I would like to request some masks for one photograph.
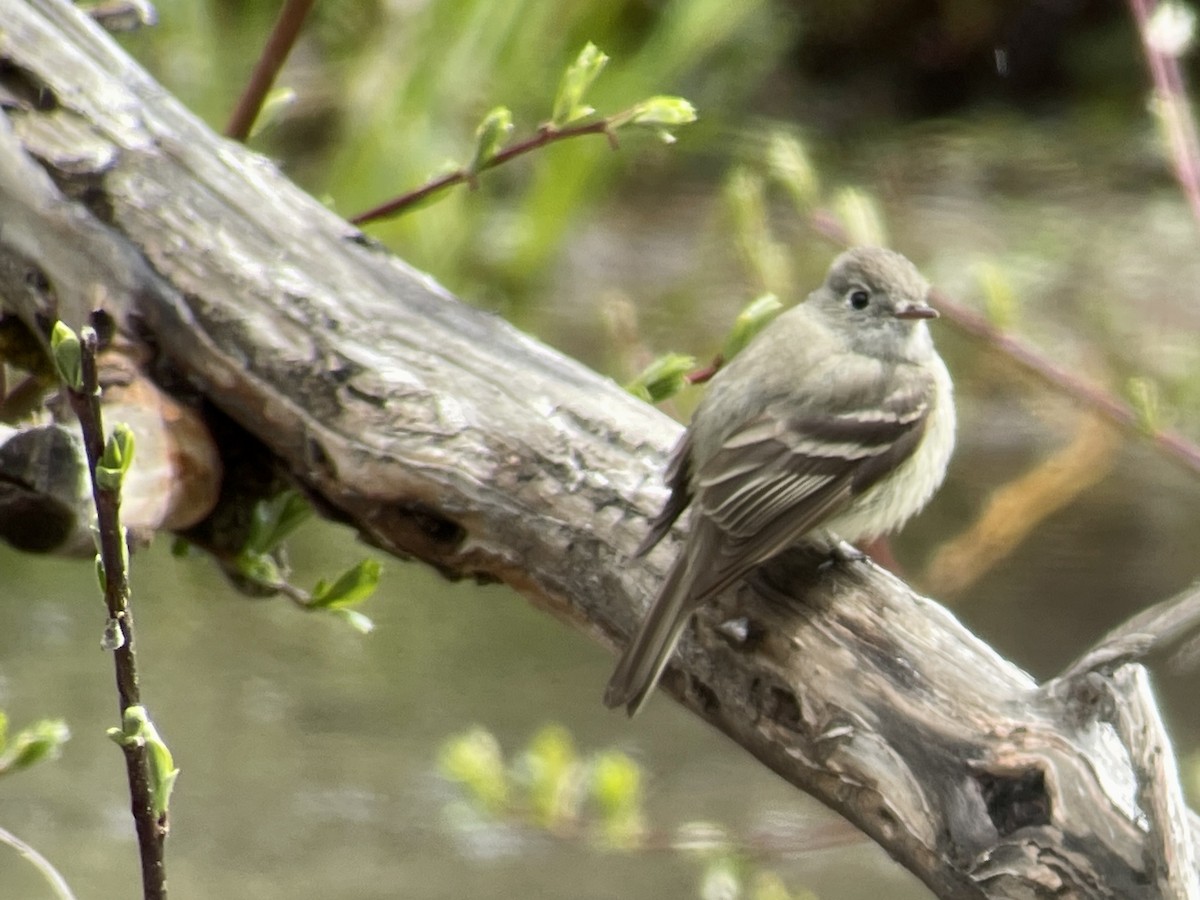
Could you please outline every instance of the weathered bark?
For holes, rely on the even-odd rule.
[[[299,483],[375,545],[428,562],[449,575],[506,581],[538,605],[611,646],[627,636],[678,544],[670,540],[646,561],[630,559],[646,520],[663,498],[658,472],[679,427],[609,381],[526,337],[503,321],[464,306],[289,183],[270,163],[214,135],[152,81],[87,20],[59,0],[0,0],[0,303],[36,330],[58,315],[76,326],[100,303],[128,339],[144,341],[170,369],[269,448]],[[821,569],[800,551],[764,570],[699,614],[662,686],[794,784],[846,815],[943,897],[1196,897],[1195,827],[1180,798],[1177,773],[1141,669],[1125,664],[1110,675],[1089,668],[1045,690],[973,637],[948,612],[867,563]]]

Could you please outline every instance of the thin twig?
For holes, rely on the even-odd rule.
[[[548,124],[542,125],[534,135],[527,139],[512,145],[497,153],[478,167],[475,172],[462,168],[432,180],[421,186],[371,209],[353,216],[348,220],[355,225],[361,225],[403,213],[432,195],[457,184],[472,183],[478,172],[493,168],[521,155],[558,141],[590,134],[605,134],[615,149],[616,141],[608,119],[601,119],[584,124],[561,128]]]
[[[38,869],[50,886],[59,900],[77,900],[65,879],[49,861],[31,846],[0,826],[0,842],[10,846]]]
[[[1094,671],[1111,672],[1122,665],[1142,659],[1148,655],[1182,639],[1200,627],[1200,582],[1196,582],[1174,596],[1141,611],[1106,634],[1103,638],[1067,667],[1056,679],[1064,682],[1080,678],[1083,674]]]
[[[246,140],[260,112],[265,99],[297,39],[302,26],[316,0],[285,0],[266,43],[225,129],[226,136],[239,141]]]
[[[932,304],[961,330],[999,350],[1023,368],[1054,388],[1107,419],[1129,433],[1148,440],[1166,455],[1195,474],[1200,474],[1200,448],[1178,432],[1147,428],[1142,417],[1130,406],[1099,386],[1078,377],[1066,367],[1052,360],[1018,338],[994,325],[983,315],[935,290]]]
[[[79,390],[68,389],[67,394],[74,412],[80,423],[91,478],[93,499],[96,511],[100,557],[105,576],[104,597],[109,620],[120,632],[120,645],[113,652],[122,723],[127,709],[141,704],[135,649],[135,638],[124,543],[125,537],[120,521],[120,493],[100,486],[97,479],[97,469],[103,455],[105,443],[96,360],[98,340],[94,329],[84,328],[80,337],[82,356],[82,384]],[[167,895],[164,847],[167,830],[164,813],[162,820],[155,814],[147,748],[143,742],[129,741],[121,744],[125,756],[133,816],[140,850],[144,899],[165,900]]]
[[[1197,136],[1196,122],[1192,114],[1177,56],[1156,45],[1151,35],[1150,20],[1157,6],[1157,0],[1128,0],[1141,40],[1165,127],[1175,176],[1196,220],[1200,224],[1200,140]]]
[[[725,360],[722,354],[718,354],[713,360],[704,366],[690,372],[685,376],[685,380],[691,385],[702,384],[712,379],[717,372],[724,366]]]

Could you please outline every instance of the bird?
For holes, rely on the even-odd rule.
[[[682,546],[638,630],[621,655],[603,696],[606,706],[636,714],[652,692],[693,612],[758,566],[796,544],[824,539],[843,550],[842,559],[861,555],[846,543],[879,537],[896,530],[924,507],[943,481],[954,446],[956,429],[952,379],[934,345],[926,322],[939,316],[929,302],[930,285],[907,258],[888,248],[865,246],[850,249],[835,258],[821,287],[763,328],[739,354],[717,371],[669,459],[664,476],[670,494],[634,554],[641,558],[658,545],[689,506],[690,524]]]

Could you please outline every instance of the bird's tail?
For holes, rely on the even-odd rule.
[[[685,552],[676,561],[639,629],[622,654],[606,688],[604,702],[610,708],[625,705],[629,716],[636,715],[655,686],[696,604],[688,602],[693,580],[686,576],[689,567]]]

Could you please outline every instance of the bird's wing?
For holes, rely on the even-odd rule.
[[[635,556],[643,556],[659,543],[692,499],[690,483],[691,477],[691,434],[690,430],[683,433],[671,454],[664,478],[665,482],[671,493],[663,507],[651,522],[649,529],[635,551]]]
[[[790,545],[840,511],[911,455],[921,440],[929,410],[932,387],[919,371],[901,378],[871,379],[880,388],[844,392],[849,399],[838,408],[793,408],[782,402],[733,430],[709,459],[700,466],[693,480],[698,518],[718,532],[708,543],[718,549],[718,559],[708,561],[710,585],[695,585],[698,591],[714,591]]]

